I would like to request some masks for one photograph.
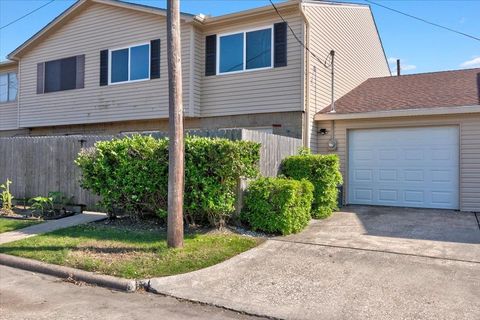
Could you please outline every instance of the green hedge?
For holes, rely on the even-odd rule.
[[[107,210],[120,209],[131,214],[140,215],[147,213],[155,213],[164,218],[167,214],[168,180],[168,139],[158,139],[148,136],[135,135],[130,137],[108,141],[97,142],[94,148],[83,150],[79,155],[75,163],[82,169],[82,187],[102,197],[101,203]],[[185,137],[185,188],[184,211],[187,224],[204,224],[208,222],[215,225],[225,222],[234,210],[237,180],[241,178],[253,178],[258,176],[258,166],[260,145],[252,142],[193,137]]]
[[[261,178],[254,181],[249,185],[245,198],[245,205],[243,209],[241,217],[243,221],[249,224],[253,230],[259,230],[271,233],[280,233],[284,235],[301,231],[308,223],[311,217],[310,213],[313,196],[313,186],[309,181],[305,180],[299,181],[290,179],[274,178]]]
[[[342,176],[340,172],[340,162],[337,155],[324,155],[302,154],[304,155],[291,156],[284,159],[282,163],[282,173],[287,177],[299,180],[306,179],[310,181],[314,186],[314,199],[312,205],[312,216],[315,218],[324,218],[330,216],[333,210],[337,209],[337,203],[338,191],[337,187],[343,183]]]

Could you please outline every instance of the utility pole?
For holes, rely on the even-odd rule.
[[[183,116],[182,85],[180,23],[179,0],[167,0],[167,42],[169,89],[169,167],[168,190],[168,220],[167,239],[168,247],[178,248],[182,248],[184,235],[183,226],[184,173],[184,149]]]

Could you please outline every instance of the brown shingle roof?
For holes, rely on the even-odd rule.
[[[414,109],[425,108],[447,107],[480,105],[480,68],[475,69],[459,70],[429,73],[377,78],[370,78],[335,102],[336,111],[340,114],[380,111]],[[325,113],[331,110],[329,106],[319,113]]]

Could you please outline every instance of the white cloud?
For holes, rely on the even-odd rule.
[[[464,62],[460,65],[460,67],[465,68],[473,68],[480,67],[480,56],[476,56],[478,57],[474,57],[470,60],[468,60]]]
[[[392,64],[396,63],[397,59],[396,57],[390,57],[387,59],[390,64]]]
[[[463,24],[468,21],[467,20],[465,17],[462,17],[459,21],[460,24]]]
[[[401,65],[401,70],[404,71],[408,71],[413,70],[417,68],[416,65],[407,64],[405,65]]]
[[[404,60],[400,59],[401,63],[401,70],[404,71],[411,71],[416,69],[417,67],[416,65],[410,64],[402,64],[407,60]],[[394,57],[390,57],[387,59],[388,63],[392,66],[392,74],[395,75],[396,75],[396,67],[397,59],[399,58]]]

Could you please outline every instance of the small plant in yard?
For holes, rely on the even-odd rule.
[[[333,211],[337,208],[338,186],[342,184],[343,180],[340,171],[340,162],[337,155],[322,155],[309,153],[308,150],[303,150],[300,155],[292,156],[285,158],[282,162],[282,174],[289,178],[296,179],[308,179],[314,186],[314,197],[312,205],[312,216],[315,218],[325,218],[331,215]]]
[[[243,221],[247,223],[255,230],[259,230],[271,233],[280,233],[284,235],[298,232],[305,228],[311,217],[310,213],[313,196],[313,186],[309,181],[305,180],[299,181],[290,179],[276,178],[260,178],[249,185],[245,198],[245,205],[241,217]]]
[[[11,212],[12,210],[12,203],[13,197],[11,193],[10,192],[10,186],[12,182],[8,178],[6,182],[6,183],[0,185],[0,189],[2,190],[0,196],[2,203],[2,211],[7,214]]]
[[[34,213],[38,214],[42,217],[46,216],[53,212],[54,209],[53,204],[53,198],[51,197],[46,197],[38,196],[30,199],[29,202],[30,203]]]
[[[73,203],[73,197],[68,197],[62,192],[57,191],[53,191],[48,193],[48,197],[51,198],[54,205],[66,206],[67,205]]]

